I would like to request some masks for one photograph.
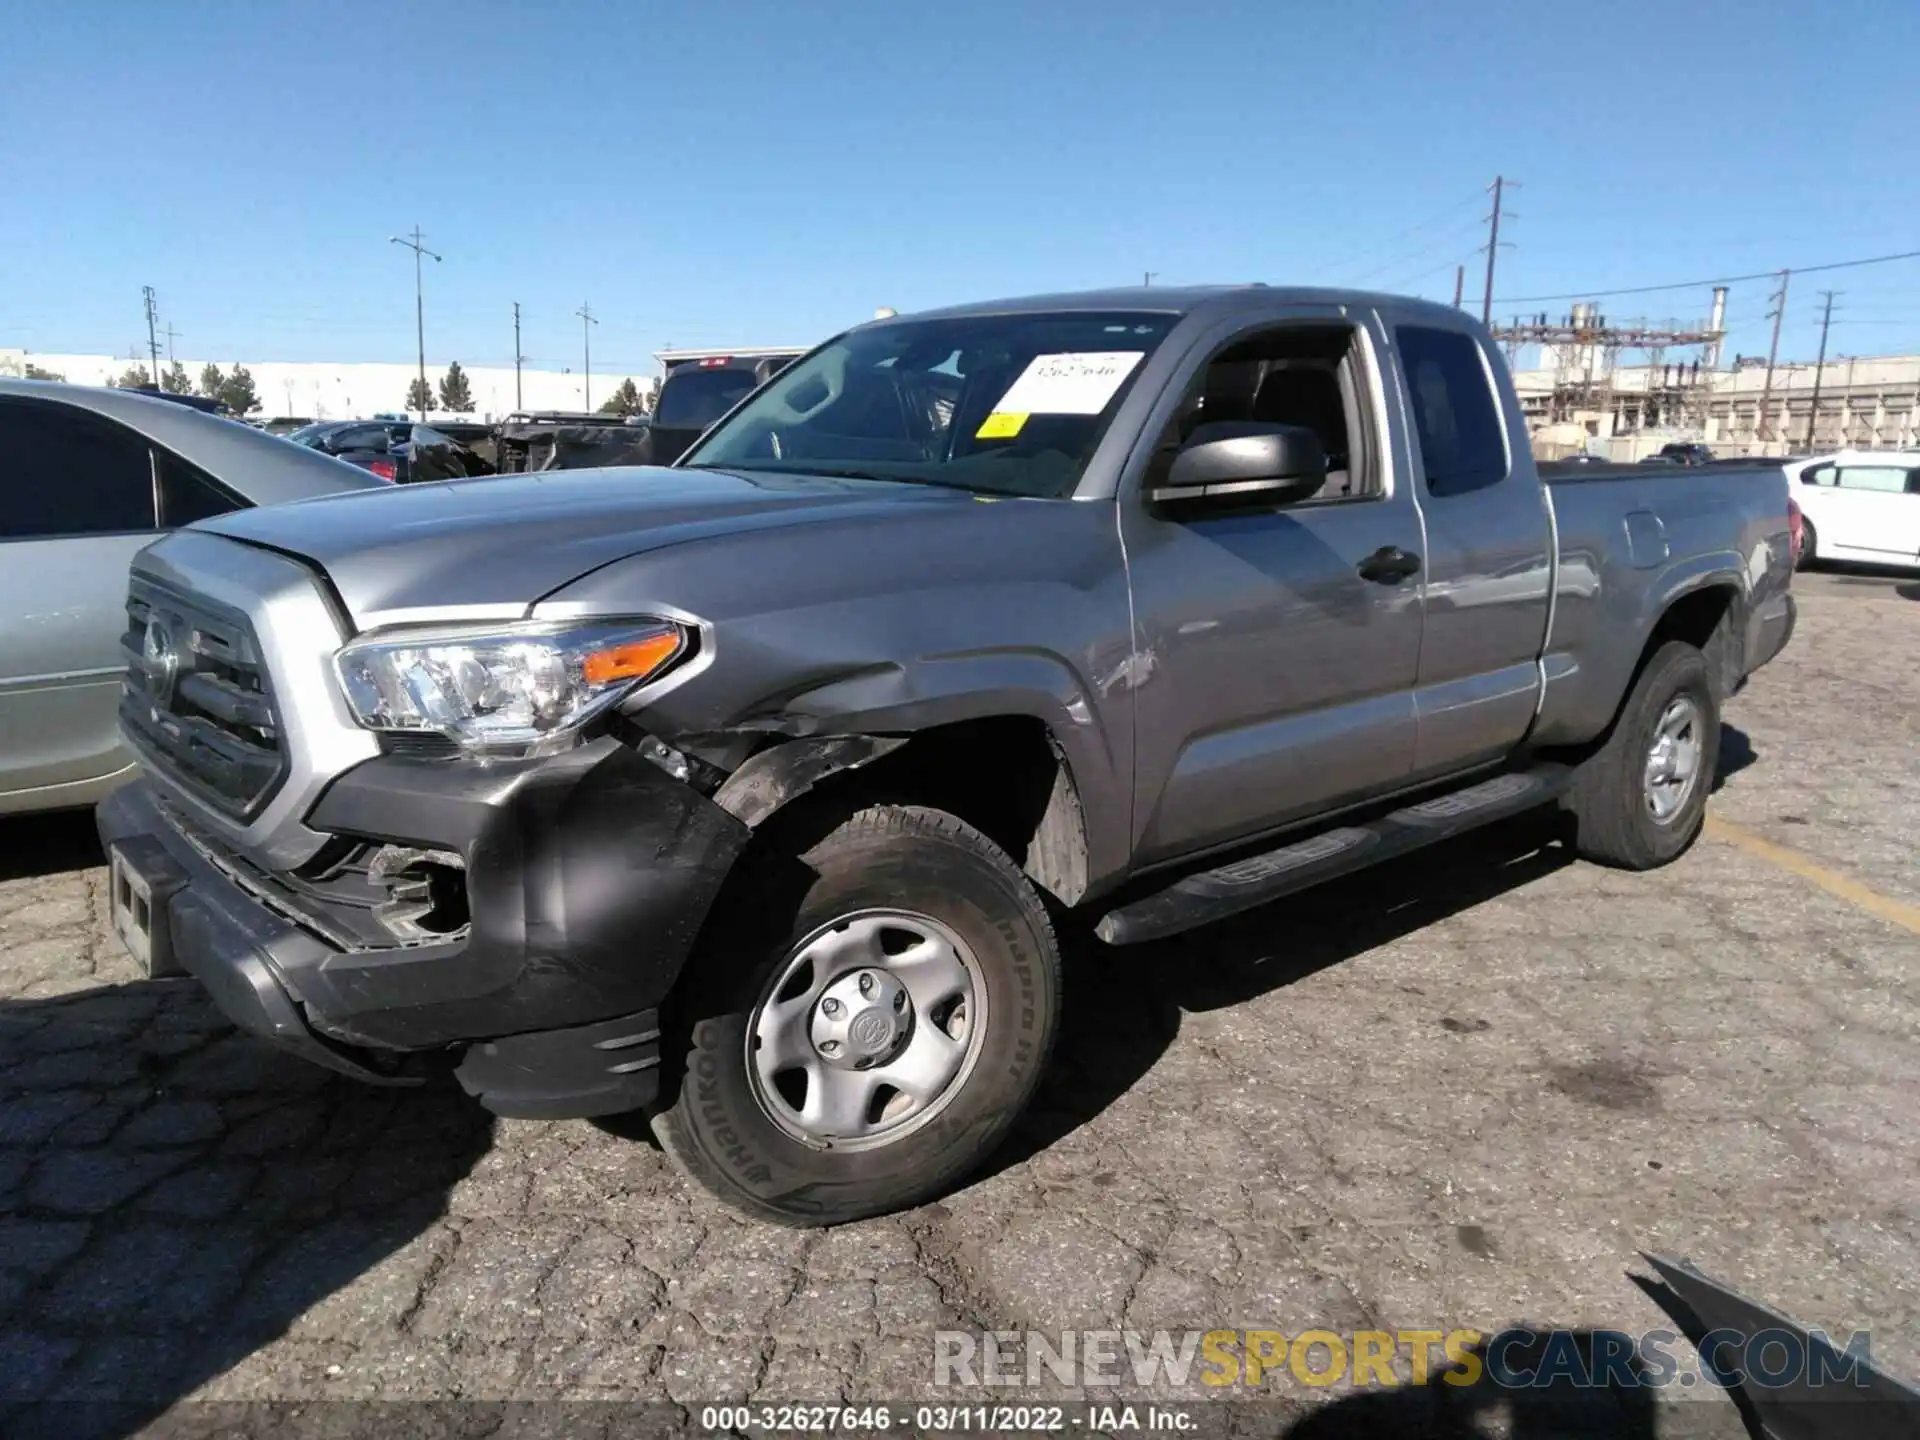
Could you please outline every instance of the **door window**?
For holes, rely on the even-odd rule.
[[[1175,458],[1201,425],[1227,420],[1298,426],[1316,432],[1329,467],[1325,485],[1307,504],[1378,498],[1384,488],[1374,463],[1369,413],[1358,400],[1364,392],[1357,334],[1350,326],[1295,324],[1260,331],[1234,339],[1215,352],[1186,388],[1178,407],[1162,431],[1148,463],[1143,488],[1149,492],[1163,486]]]
[[[1839,489],[1885,493],[1902,493],[1906,490],[1909,471],[1905,466],[1849,465],[1838,468],[1837,485]]]
[[[0,402],[0,540],[150,531],[156,528],[153,468],[146,440],[114,423],[64,403],[9,399]]]
[[[1497,484],[1509,474],[1504,429],[1479,346],[1467,333],[1419,326],[1401,326],[1396,328],[1396,345],[1429,494],[1440,497],[1463,494]]]

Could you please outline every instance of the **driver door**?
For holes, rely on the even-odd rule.
[[[1195,349],[1182,385],[1171,388],[1148,433],[1157,437],[1150,455],[1136,455],[1121,497],[1121,518],[1135,603],[1135,655],[1131,674],[1115,678],[1136,693],[1136,855],[1148,865],[1225,846],[1405,784],[1413,768],[1416,741],[1415,688],[1423,623],[1421,573],[1389,577],[1367,562],[1389,547],[1417,559],[1423,550],[1422,518],[1399,450],[1380,409],[1382,341],[1374,317],[1318,308],[1290,311],[1263,324],[1226,326]],[[1315,498],[1285,506],[1174,516],[1156,512],[1144,497],[1154,478],[1201,417],[1304,425],[1319,431],[1330,458],[1329,482]]]

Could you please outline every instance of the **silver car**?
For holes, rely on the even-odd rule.
[[[0,814],[90,805],[132,772],[117,730],[127,578],[131,556],[165,531],[231,510],[385,486],[386,482],[354,466],[180,404],[130,392],[43,382],[0,380]]]

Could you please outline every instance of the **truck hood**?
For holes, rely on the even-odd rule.
[[[895,511],[902,505],[952,506],[969,502],[966,493],[930,487],[799,475],[648,468],[610,468],[563,471],[397,487],[227,514],[198,527],[309,560],[326,573],[359,629],[431,618],[512,619],[555,590],[605,565],[641,552],[724,534]]]

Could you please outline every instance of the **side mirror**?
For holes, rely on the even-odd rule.
[[[1158,504],[1190,504],[1197,501],[1211,506],[1257,505],[1268,506],[1291,504],[1315,495],[1323,486],[1328,472],[1325,452],[1317,432],[1304,427],[1256,422],[1222,421],[1200,425],[1174,459],[1165,484],[1150,492],[1149,500]]]

